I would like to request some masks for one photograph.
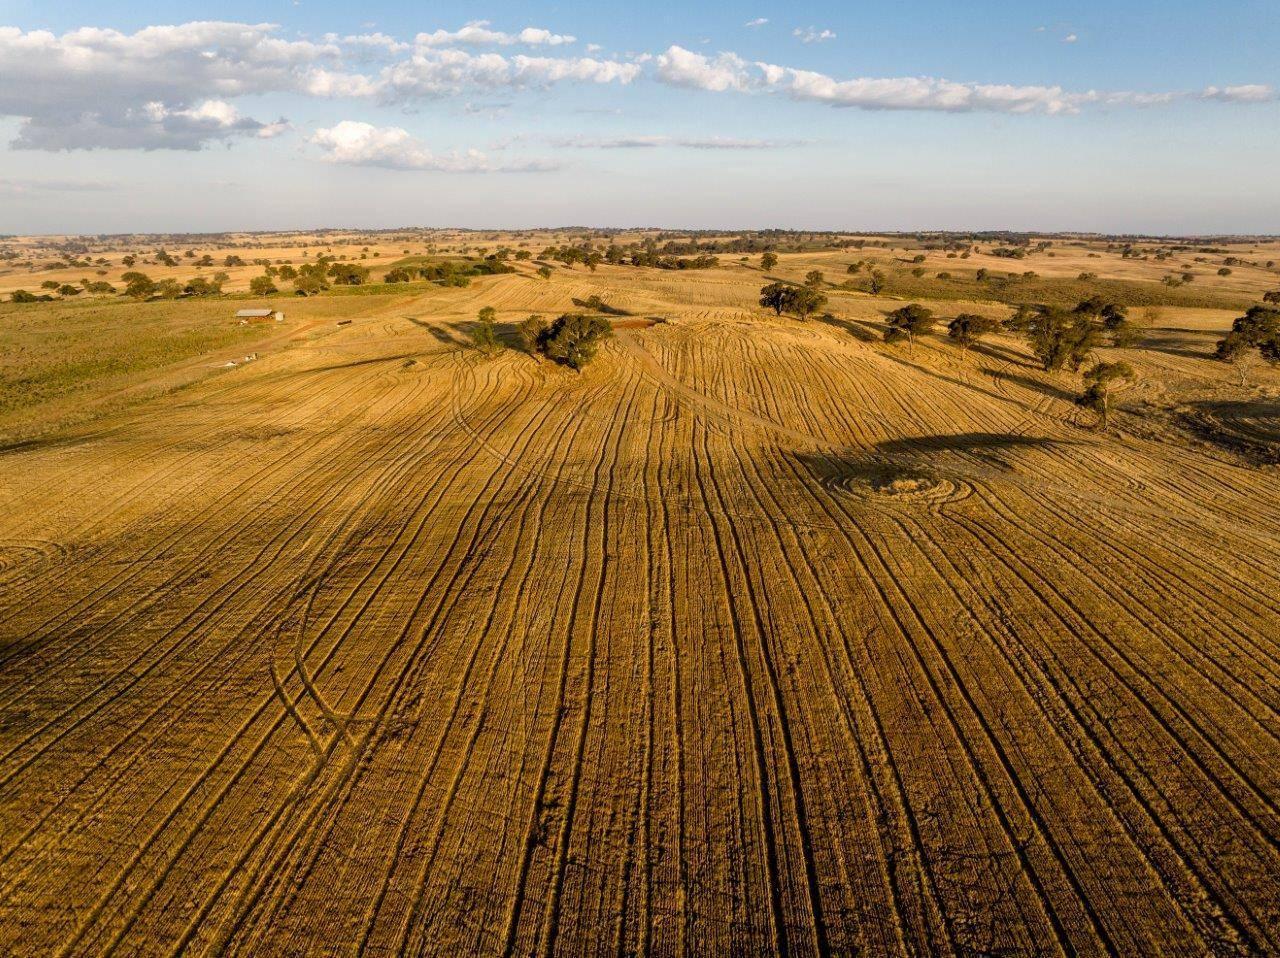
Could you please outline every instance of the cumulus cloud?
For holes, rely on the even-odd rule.
[[[836,34],[832,31],[828,29],[823,29],[819,30],[812,26],[805,28],[796,28],[793,32],[793,36],[797,37],[803,43],[807,44],[824,42],[836,38]]]
[[[656,76],[662,82],[670,85],[718,92],[747,90],[752,82],[748,63],[734,53],[721,53],[713,58],[673,45],[656,58],[657,67]]]
[[[743,25],[747,28],[756,28],[765,25],[769,22],[769,18],[759,17],[748,21]]]
[[[1085,106],[1149,106],[1166,104],[1190,97],[1236,103],[1265,102],[1276,98],[1275,90],[1266,86],[1210,87],[1200,93],[1113,91],[1068,91],[1059,86],[966,83],[931,77],[859,78],[840,80],[822,73],[762,62],[749,62],[731,52],[707,56],[674,45],[657,58],[656,79],[665,84],[715,92],[774,93],[799,101],[870,110],[907,110],[953,112],[989,112],[1056,115],[1077,113]]]
[[[1278,99],[1275,89],[1267,85],[1253,84],[1223,87],[1209,86],[1202,91],[1200,95],[1201,99],[1235,103],[1256,103],[1272,101]]]
[[[318,129],[308,138],[310,143],[320,148],[324,160],[332,163],[406,171],[427,171],[452,173],[527,172],[553,169],[554,165],[537,161],[506,165],[493,165],[483,152],[472,149],[464,152],[436,153],[401,127],[379,127],[360,121],[344,120],[329,128]]]
[[[16,147],[53,150],[86,148],[195,149],[231,137],[276,135],[287,128],[284,121],[265,122],[206,107],[241,96],[284,92],[331,98],[360,98],[395,101],[478,90],[543,86],[561,82],[629,83],[641,73],[641,64],[589,57],[512,56],[433,47],[435,33],[411,46],[379,33],[308,40],[282,40],[273,25],[196,21],[176,26],[148,27],[131,34],[88,27],[60,34],[0,27],[0,115],[22,118]],[[534,26],[508,36],[478,24],[463,28],[455,42],[479,43],[484,34],[496,36],[494,43],[554,47],[574,40]],[[387,56],[393,61],[371,73],[352,68],[348,60]]]
[[[24,118],[15,146],[34,149],[127,148],[197,149],[209,142],[258,132],[274,125],[235,115],[226,98],[294,87],[298,71],[341,55],[335,44],[280,40],[270,26],[215,22],[195,22],[179,26],[147,27],[132,34],[86,27],[57,36],[49,32],[0,28],[0,115]]]
[[[1069,44],[1076,43],[1079,39],[1077,34],[1073,33],[1070,33],[1062,38],[1062,42]]]
[[[495,89],[505,87],[544,86],[564,81],[587,83],[630,83],[639,76],[642,68],[639,64],[587,57],[536,57],[523,54],[507,57],[495,52],[475,54],[455,49],[420,49],[410,58],[386,67],[377,79],[368,81],[368,92],[385,100],[397,100],[440,97],[472,89]]]
[[[485,46],[489,45],[508,46],[519,44],[535,46],[558,46],[577,42],[574,36],[555,34],[545,28],[527,27],[514,34],[491,30],[489,20],[470,21],[457,31],[437,30],[431,33],[419,33],[414,40],[418,47]]]
[[[1067,91],[1057,86],[975,84],[925,76],[839,79],[811,70],[747,60],[731,52],[707,55],[673,45],[657,56],[641,52],[610,59],[589,46],[585,56],[555,55],[553,49],[576,41],[537,26],[506,34],[479,20],[456,30],[420,34],[411,44],[378,32],[295,40],[282,39],[276,26],[212,21],[143,28],[134,33],[87,27],[59,34],[0,26],[0,116],[20,119],[15,147],[47,150],[102,148],[191,150],[236,139],[276,137],[289,128],[287,120],[266,121],[242,114],[235,104],[240,97],[282,94],[404,105],[458,95],[472,102],[560,84],[626,85],[648,76],[667,86],[719,92],[764,93],[835,106],[867,109],[1066,114],[1088,106],[1146,106],[1182,100],[1243,104],[1273,101],[1276,91],[1265,85],[1212,86],[1196,92]],[[800,38],[828,39],[831,32],[809,28],[799,31]]]

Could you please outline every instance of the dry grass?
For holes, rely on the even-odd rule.
[[[1070,402],[1077,378],[1041,374],[1007,337],[960,354],[936,336],[905,352],[875,342],[888,301],[842,295],[829,321],[776,320],[753,306],[760,271],[735,265],[703,273],[559,270],[548,283],[524,272],[412,297],[318,299],[316,335],[261,347],[258,360],[0,455],[0,953],[635,954],[1259,954],[1280,951],[1280,477],[1256,453],[1276,441],[1280,374],[1263,369],[1246,389],[1205,351],[1233,314],[1168,310],[1144,349],[1123,351],[1144,377],[1105,434]],[[511,351],[486,362],[462,345],[479,306],[494,305],[504,328],[534,311],[552,316],[591,294],[659,325],[621,331],[582,376]],[[836,257],[795,255],[779,268],[788,277]],[[90,408],[110,383],[78,392]],[[936,301],[944,316],[969,305]]]

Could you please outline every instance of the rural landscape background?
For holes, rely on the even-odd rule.
[[[0,186],[0,955],[1280,955],[1280,182],[1260,160],[1277,147],[1276,11],[1248,2],[1231,12],[1145,4],[969,11],[918,3],[914,18],[815,5],[797,11],[494,7],[442,23],[391,4],[291,3],[267,10],[0,5]]]

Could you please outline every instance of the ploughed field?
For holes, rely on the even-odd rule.
[[[875,315],[798,323],[748,308],[756,277],[635,275],[608,269],[546,284],[515,274],[412,299],[189,386],[0,453],[0,954],[320,954],[1263,954],[1280,946],[1280,478],[1220,437],[1275,438],[1274,402],[1239,407],[1232,370],[1207,358],[1203,335],[1162,330],[1160,350],[1119,350],[1146,382],[1105,434],[1070,400],[1077,381],[1039,372],[1016,341],[1000,336],[962,357],[935,336],[907,350],[875,342]],[[511,350],[489,360],[465,346],[466,320],[490,303],[507,322],[593,292],[666,324],[627,323],[581,376]],[[1174,417],[1143,413],[1186,383],[1227,397]]]

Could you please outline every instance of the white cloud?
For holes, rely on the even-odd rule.
[[[24,118],[15,146],[40,149],[117,148],[163,148],[196,149],[210,141],[253,132],[266,125],[244,117],[225,123],[201,105],[233,97],[294,87],[299,71],[341,55],[337,45],[307,41],[285,41],[273,36],[273,26],[215,22],[196,22],[177,26],[151,26],[130,34],[98,28],[81,28],[58,36],[46,31],[24,32],[13,27],[0,28],[0,115]],[[147,106],[156,103],[163,105],[163,115]]]
[[[809,44],[817,42],[823,42],[836,38],[836,34],[832,31],[828,29],[819,30],[812,26],[805,28],[796,28],[793,32],[793,36],[797,37],[802,43]]]
[[[835,79],[822,73],[761,62],[749,63],[732,53],[723,53],[711,58],[674,45],[658,58],[657,78],[663,83],[718,92],[728,91],[782,94],[799,101],[874,110],[922,110],[952,112],[988,111],[1010,113],[1037,113],[1056,114],[1076,112],[1082,104],[1103,101],[1104,95],[1096,93],[1072,94],[1058,87],[964,83],[929,77]]]
[[[769,18],[760,17],[747,21],[743,26],[747,28],[757,28],[769,23]]]
[[[436,153],[401,127],[377,127],[365,122],[344,120],[329,128],[317,129],[308,141],[323,150],[323,159],[331,163],[406,171],[426,171],[458,173],[505,172],[525,172],[554,169],[550,164],[534,161],[519,164],[494,166],[483,153],[474,149],[463,152]]]
[[[1063,37],[1062,41],[1063,43],[1072,44],[1078,42],[1078,35],[1074,33],[1070,33]]]
[[[746,61],[732,53],[722,53],[713,58],[674,45],[657,57],[657,79],[670,85],[720,92],[729,90],[744,91],[749,87],[751,79]]]
[[[419,47],[430,48],[462,45],[467,46],[485,46],[490,45],[507,46],[519,44],[541,46],[558,46],[577,42],[574,36],[555,34],[543,28],[527,27],[515,34],[492,30],[488,20],[470,21],[457,31],[437,30],[431,33],[419,33],[415,38],[415,44]]]
[[[505,34],[478,20],[458,30],[421,34],[412,45],[378,32],[315,40],[283,40],[274,25],[212,22],[147,27],[132,33],[86,27],[60,34],[0,26],[0,116],[20,119],[15,147],[33,149],[196,149],[237,138],[277,136],[289,128],[286,120],[268,122],[241,114],[236,104],[240,97],[282,93],[332,99],[359,99],[399,105],[458,95],[468,101],[559,84],[629,84],[647,75],[668,86],[720,92],[773,93],[797,100],[866,109],[973,111],[1058,114],[1078,112],[1083,106],[1146,106],[1177,101],[1257,103],[1276,99],[1275,91],[1264,85],[1213,86],[1197,92],[1066,92],[1062,87],[965,83],[927,76],[838,79],[816,71],[747,60],[731,52],[707,55],[673,45],[656,57],[642,51],[615,59],[596,55],[599,47],[588,47],[588,56],[553,55],[551,49],[574,41],[536,26]],[[831,31],[800,30],[816,42]],[[533,48],[518,54],[504,48],[522,45]]]
[[[1274,88],[1267,85],[1255,84],[1222,87],[1211,86],[1204,89],[1200,95],[1201,99],[1235,103],[1255,103],[1272,101],[1277,99],[1277,94]]]

